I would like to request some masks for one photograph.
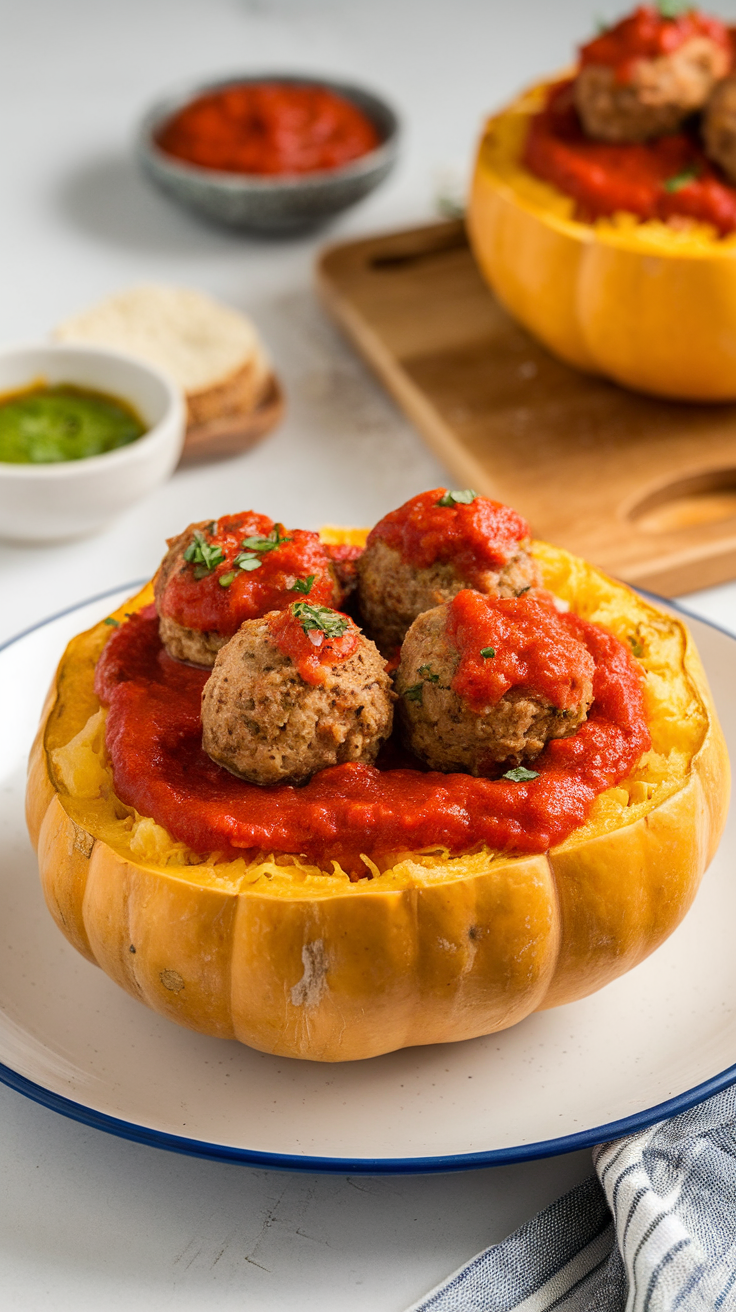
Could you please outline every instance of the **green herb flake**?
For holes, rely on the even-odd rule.
[[[194,565],[194,577],[199,580],[212,572],[225,558],[222,548],[218,545],[207,541],[201,530],[195,530],[192,542],[187,547],[184,552],[184,560]]]
[[[221,575],[218,580],[219,584],[222,588],[229,588],[235,577],[235,571],[231,571]]]
[[[316,577],[316,575],[312,574],[305,579],[300,578],[296,580],[290,591],[300,593],[304,595],[309,595]]]
[[[260,557],[250,552],[241,552],[234,558],[233,565],[244,572],[251,572],[260,568],[263,563]]]
[[[245,538],[241,543],[241,547],[247,551],[265,554],[293,540],[282,533],[283,525],[277,524],[268,536],[257,535]]]
[[[409,701],[422,702],[424,685],[422,681],[405,689],[402,695]]]
[[[485,647],[480,650],[480,655],[485,659],[489,659],[495,657],[497,651],[492,647]]]
[[[662,185],[664,190],[670,194],[679,192],[693,182],[696,181],[700,174],[700,170],[695,166],[689,166],[677,174],[665,180]]]
[[[444,507],[453,507],[457,505],[467,505],[472,503],[478,495],[473,489],[466,489],[465,490],[447,491],[444,494],[435,504]]]
[[[504,773],[502,778],[507,779],[513,782],[527,782],[539,777],[539,773],[522,766],[518,766]]]
[[[435,684],[439,683],[440,675],[432,671],[431,666],[427,665],[424,665],[418,668],[418,673],[427,681]]]
[[[103,620],[104,624],[113,627],[120,627],[120,622],[116,619],[112,617],[108,617]]]
[[[349,620],[345,617],[325,606],[303,602],[293,603],[292,610],[294,615],[300,621],[302,628],[305,633],[316,630],[323,632],[327,637],[334,638],[342,636],[349,626]]]
[[[636,635],[629,635],[629,641],[633,655],[640,658],[644,656],[644,648]]]
[[[245,572],[252,572],[262,566],[262,556],[293,539],[283,535],[283,525],[277,525],[268,536],[255,535],[243,539],[241,543],[242,550],[234,559],[233,566]]]

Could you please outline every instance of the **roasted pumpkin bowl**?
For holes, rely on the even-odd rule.
[[[550,84],[537,85],[488,121],[479,147],[468,207],[468,235],[482,274],[506,308],[553,353],[580,370],[606,376],[627,387],[668,398],[712,402],[736,400],[736,234],[720,239],[715,230],[703,224],[677,229],[662,221],[641,221],[626,213],[588,223],[574,218],[575,201],[528,171],[521,163],[531,118],[544,107]]]
[[[398,853],[373,866],[373,877],[353,882],[335,862],[327,871],[296,857],[269,853],[229,861],[190,852],[153,821],[117,799],[104,747],[104,716],[92,686],[96,663],[113,629],[104,621],[69,643],[53,682],[30,759],[26,809],[48,907],[68,941],[132,995],[175,1022],[211,1035],[236,1039],[264,1052],[323,1061],[358,1060],[408,1046],[467,1039],[511,1026],[538,1009],[564,1004],[597,990],[644,959],[672,932],[689,908],[722,832],[729,791],[728,757],[698,655],[683,623],[559,548],[534,543],[545,584],[584,618],[602,623],[631,645],[642,666],[651,746],[625,781],[598,796],[587,822],[555,849],[534,857],[503,854],[480,846],[465,856],[439,851]],[[109,618],[120,623],[152,600],[150,585]]]

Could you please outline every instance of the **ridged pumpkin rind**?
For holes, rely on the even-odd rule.
[[[468,229],[471,245],[484,277],[509,312],[565,362],[584,371],[603,374],[630,388],[669,398],[702,401],[736,400],[736,244],[695,232],[692,237],[650,224],[583,223],[565,216],[563,195],[526,174],[519,162],[529,116],[540,108],[543,86],[533,89],[488,122],[478,152],[468,206]]]
[[[351,885],[325,877],[304,891],[235,884],[223,879],[132,860],[95,835],[94,805],[89,803],[88,829],[82,822],[85,804],[77,802],[73,819],[54,780],[48,726],[59,697],[75,731],[96,708],[91,686],[94,664],[111,630],[99,625],[71,643],[58,669],[29,762],[27,813],[48,908],[68,940],[131,995],[181,1025],[280,1055],[327,1061],[362,1059],[407,1046],[462,1040],[509,1027],[534,1011],[586,996],[639,963],[671,933],[688,910],[723,829],[729,793],[729,760],[700,661],[687,629],[670,619],[684,634],[683,666],[705,714],[705,731],[680,787],[642,817],[609,832],[581,838],[581,830],[546,855],[490,858],[480,873],[433,878],[404,887],[382,887],[380,878]],[[146,591],[118,612],[120,616],[147,603]],[[555,561],[568,555],[545,548],[552,583]],[[580,576],[605,577],[580,562],[573,562]]]

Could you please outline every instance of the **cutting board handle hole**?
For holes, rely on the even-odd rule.
[[[463,225],[452,225],[456,230],[448,232],[415,234],[415,238],[411,245],[405,243],[397,246],[393,249],[384,249],[369,258],[367,263],[370,268],[378,271],[389,270],[405,270],[408,266],[425,264],[456,251],[467,251],[467,239]]]
[[[736,519],[736,468],[716,471],[709,471],[677,480],[649,494],[628,510],[627,517],[641,531],[651,534],[667,534]]]

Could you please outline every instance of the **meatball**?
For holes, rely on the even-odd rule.
[[[736,75],[721,80],[714,89],[703,116],[702,131],[706,153],[710,159],[721,167],[731,183],[736,183]]]
[[[325,549],[333,569],[340,592],[340,604],[344,605],[347,600],[351,598],[357,587],[358,573],[358,562],[364,550],[363,546],[348,543],[332,544],[326,542]]]
[[[491,595],[516,596],[540,584],[539,569],[529,552],[529,528],[526,521],[508,507],[470,492],[453,494],[441,488],[422,494],[385,517],[370,533],[365,551],[358,561],[358,593],[362,618],[381,650],[390,655],[403,640],[407,630],[417,616],[470,587]]]
[[[213,760],[236,775],[255,784],[304,783],[318,770],[348,762],[372,763],[392,728],[394,697],[385,664],[375,646],[345,617],[338,617],[345,627],[336,639],[323,632],[326,653],[314,645],[308,634],[320,635],[319,628],[300,629],[309,650],[303,655],[290,630],[293,624],[304,625],[298,607],[246,621],[218,655],[202,696],[203,748]],[[337,618],[337,613],[322,607],[303,605],[301,611],[315,614],[325,624],[321,611]]]
[[[549,603],[535,598],[499,599],[466,592],[416,618],[403,644],[396,682],[399,721],[405,745],[433,770],[496,776],[502,766],[515,767],[535,759],[551,739],[569,737],[584,723],[593,698],[594,661],[584,644],[574,636],[574,618],[558,614]],[[492,634],[495,645],[481,646],[481,633]]]
[[[729,71],[730,57],[725,47],[706,35],[695,35],[667,54],[634,60],[625,82],[621,79],[617,69],[605,63],[585,62],[574,82],[575,105],[585,131],[592,138],[611,143],[642,142],[676,131],[687,117],[705,104],[716,82]]]
[[[211,668],[217,654],[244,621],[288,605],[300,594],[319,604],[335,605],[341,598],[335,570],[317,534],[303,530],[288,530],[268,517],[251,511],[193,524],[167,543],[169,548],[153,582],[162,644],[173,658]]]
[[[214,663],[218,651],[231,639],[227,636],[211,630],[202,631],[182,625],[163,615],[159,620],[159,635],[162,643],[169,655],[175,659],[195,665],[211,667]]]

